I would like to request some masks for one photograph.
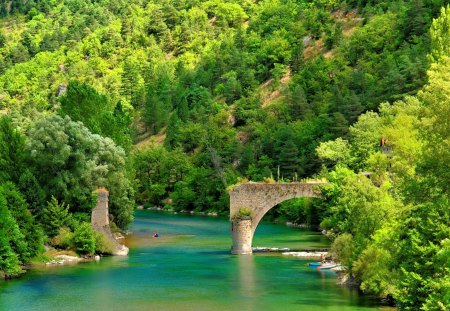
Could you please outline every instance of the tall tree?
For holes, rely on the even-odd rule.
[[[45,191],[49,200],[52,195],[59,200],[69,204],[71,212],[90,212],[96,200],[92,192],[101,185],[109,189],[110,195],[110,211],[116,222],[120,227],[126,227],[132,219],[133,199],[133,193],[126,168],[126,155],[122,148],[116,146],[112,140],[93,134],[79,122],[74,122],[67,116],[63,118],[57,115],[52,115],[37,121],[30,128],[27,141],[27,150],[29,154],[29,162],[33,168],[33,172]]]
[[[24,150],[25,142],[24,138],[14,127],[10,118],[5,116],[0,117],[0,181],[12,181],[17,183],[19,181],[20,175],[24,168]]]

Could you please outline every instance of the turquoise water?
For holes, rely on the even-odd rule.
[[[127,242],[131,248],[129,256],[104,258],[99,262],[85,263],[70,267],[44,267],[32,270],[21,279],[0,283],[0,310],[233,310],[344,310],[386,310],[375,302],[361,296],[355,291],[336,285],[336,277],[333,271],[320,272],[306,266],[307,261],[278,254],[257,254],[245,256],[230,255],[229,250],[231,244],[228,219],[196,216],[174,215],[150,211],[138,211],[132,229],[133,234]],[[279,225],[262,223],[255,234],[254,245],[299,248],[327,246],[327,241],[319,234]],[[161,238],[150,238],[153,231],[160,232]]]

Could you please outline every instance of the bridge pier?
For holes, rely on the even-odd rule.
[[[110,228],[109,221],[109,192],[104,188],[99,188],[97,191],[98,195],[96,207],[92,210],[91,219],[91,225],[94,230],[104,235],[104,236],[110,243],[113,247],[112,252],[113,255],[118,255],[123,256],[128,255],[129,249],[125,246],[120,244],[113,236]]]
[[[231,220],[231,226],[232,240],[233,242],[231,252],[233,254],[238,254],[240,255],[245,254],[252,254],[252,222],[251,218],[235,218]]]

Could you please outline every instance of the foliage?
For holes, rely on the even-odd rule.
[[[252,211],[250,209],[244,208],[240,208],[236,214],[235,213],[234,218],[248,219],[251,218],[252,214]]]
[[[95,242],[95,249],[96,253],[105,254],[112,254],[115,248],[115,246],[112,241],[108,238],[107,238],[105,234],[101,232],[94,232]]]
[[[20,173],[23,171],[25,154],[24,153],[24,138],[14,127],[10,118],[3,116],[0,119],[0,182],[10,181],[17,182],[19,181]]]
[[[71,221],[69,211],[69,206],[63,202],[60,204],[56,198],[52,196],[51,201],[47,202],[47,205],[42,212],[41,222],[46,232],[49,237],[53,237],[60,233],[60,229],[69,226]]]
[[[124,111],[124,108],[120,102],[116,105],[112,107],[105,95],[101,95],[94,89],[85,83],[81,83],[77,81],[72,81],[68,84],[66,94],[60,100],[61,106],[58,111],[62,116],[69,115],[73,121],[81,121],[92,133],[111,138],[116,144],[121,146],[126,150],[130,150],[131,142],[130,130],[131,118],[128,112]]]
[[[2,196],[0,196],[0,271],[2,272],[7,276],[14,275],[22,271],[19,265],[21,262],[18,253],[22,253],[26,247],[26,243],[23,235],[7,207],[6,199]]]
[[[350,168],[371,171],[368,178],[361,176],[358,181],[348,169],[343,170],[342,165],[348,165],[344,158],[338,159],[337,164],[328,175],[332,184],[323,191],[330,208],[322,224],[338,235],[333,244],[337,251],[350,249],[352,253],[342,252],[338,255],[347,263],[351,272],[361,283],[361,289],[366,292],[382,296],[392,295],[399,310],[447,310],[450,306],[448,284],[449,273],[447,260],[443,256],[448,253],[449,226],[450,216],[449,212],[448,161],[450,157],[448,142],[448,125],[450,85],[448,79],[450,52],[438,42],[444,42],[448,27],[447,8],[441,11],[441,16],[433,22],[431,34],[434,44],[430,58],[433,62],[428,73],[429,83],[414,97],[408,97],[391,105],[382,103],[378,113],[370,112],[360,117],[358,122],[351,127],[348,151],[357,161]],[[342,144],[337,140],[317,148],[320,155],[337,154]],[[376,142],[377,137],[381,142],[377,149]]]
[[[355,246],[353,242],[353,236],[349,233],[344,233],[340,235],[333,241],[331,251],[334,255],[337,258],[344,264],[347,266],[350,266],[352,262],[353,252],[354,246]]]
[[[441,255],[447,248],[449,172],[448,111],[449,85],[448,8],[441,8],[446,1],[286,1],[176,1],[172,0],[76,1],[0,1],[0,112],[11,115],[0,119],[0,180],[12,202],[19,212],[5,212],[5,226],[24,232],[36,219],[44,223],[43,216],[51,197],[70,205],[69,213],[74,218],[87,220],[95,201],[94,190],[101,185],[109,189],[112,221],[123,229],[131,222],[134,202],[156,205],[170,204],[177,210],[188,210],[229,212],[227,187],[243,177],[256,181],[297,180],[319,174],[332,182],[323,190],[324,201],[311,203],[293,200],[283,204],[279,212],[297,221],[313,224],[321,223],[336,238],[335,243],[364,290],[379,295],[394,294],[401,309],[448,309],[448,273]],[[8,271],[16,271],[18,261],[28,258],[25,238],[8,236],[0,242],[8,260]],[[141,141],[150,135],[155,144],[132,152],[131,141]],[[59,233],[55,225],[50,235]]]
[[[30,258],[37,255],[43,251],[43,234],[41,229],[35,221],[34,217],[29,210],[26,202],[24,198],[13,183],[9,182],[3,184],[0,190],[1,195],[6,199],[6,203],[11,214],[14,218],[26,243],[26,249],[22,251],[17,252],[22,263],[28,262]]]
[[[38,180],[48,197],[53,196],[57,199],[70,205],[70,212],[90,212],[95,203],[95,198],[92,192],[101,186],[108,187],[110,194],[110,211],[115,218],[115,222],[121,227],[126,227],[132,218],[131,211],[133,207],[132,191],[125,165],[126,156],[122,148],[116,146],[111,139],[102,137],[88,131],[81,123],[72,121],[67,115],[64,119],[56,114],[36,121],[30,128],[27,139],[26,149],[29,154],[29,161]]]
[[[75,228],[72,239],[72,243],[75,250],[81,254],[94,254],[96,247],[96,239],[95,234],[90,224],[91,223],[82,222]]]
[[[63,226],[59,228],[58,233],[58,234],[53,237],[50,242],[54,246],[63,249],[68,249],[71,247],[73,238],[73,232],[67,227],[63,227]]]

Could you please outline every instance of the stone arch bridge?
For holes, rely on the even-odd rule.
[[[264,183],[251,182],[238,185],[229,191],[230,197],[230,218],[231,224],[232,246],[232,254],[252,254],[252,241],[256,228],[263,217],[269,210],[278,204],[289,199],[300,197],[309,197],[320,198],[319,187],[329,183],[325,182],[302,182],[280,183]],[[250,216],[242,215],[243,208],[250,213]]]

